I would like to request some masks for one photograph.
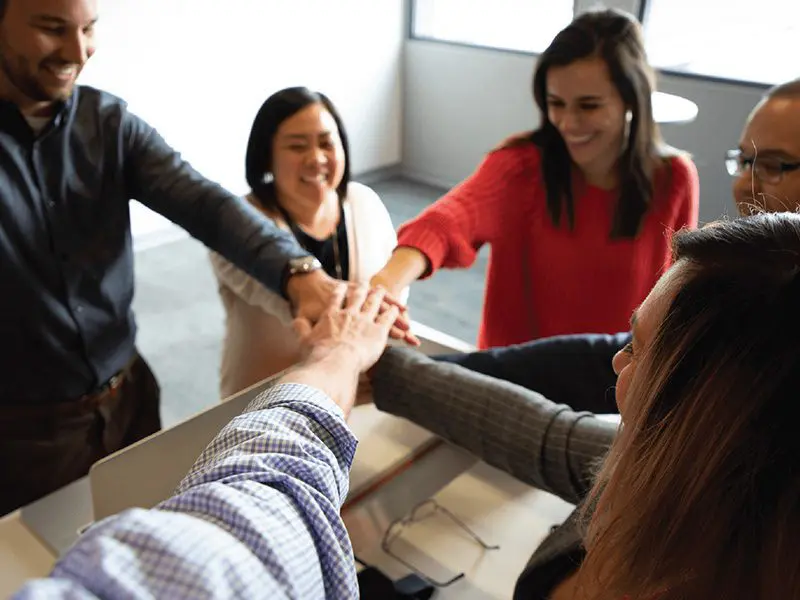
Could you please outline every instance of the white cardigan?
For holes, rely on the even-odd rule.
[[[296,363],[300,359],[298,339],[291,326],[292,318],[289,303],[216,253],[210,252],[210,258],[226,313],[226,330],[221,361],[220,386],[221,397],[225,398],[270,376]],[[343,205],[349,256],[349,281],[367,282],[384,266],[397,244],[396,234],[387,210],[378,195],[367,186],[351,181]],[[407,289],[400,300],[406,301]]]

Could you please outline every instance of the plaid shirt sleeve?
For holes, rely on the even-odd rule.
[[[172,497],[150,510],[132,509],[98,522],[61,558],[48,578],[28,582],[14,597],[19,600],[113,598],[358,598],[358,590],[351,545],[339,512],[348,490],[348,474],[357,443],[340,410],[323,392],[298,384],[281,384],[258,396],[244,413],[229,423],[206,449]]]

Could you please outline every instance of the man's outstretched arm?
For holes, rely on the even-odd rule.
[[[297,328],[311,350],[307,361],[253,401],[246,411],[225,427],[198,460],[173,497],[151,510],[133,509],[107,519],[90,528],[58,563],[50,577],[28,583],[15,597],[22,599],[59,598],[204,598],[229,597],[252,598],[353,598],[358,592],[350,542],[338,512],[348,490],[348,472],[357,443],[344,420],[353,403],[358,374],[371,365],[383,349],[397,309],[378,315],[383,293],[355,290],[344,309],[335,307],[343,301],[340,293],[316,327],[302,320]]]

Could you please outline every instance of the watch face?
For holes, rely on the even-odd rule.
[[[312,256],[305,257],[293,259],[289,260],[290,272],[293,274],[313,271],[319,269],[322,265],[316,257]]]

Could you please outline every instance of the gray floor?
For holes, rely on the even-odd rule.
[[[173,424],[216,402],[218,397],[218,367],[223,327],[223,313],[204,247],[193,239],[178,241],[136,254],[136,294],[134,305],[139,325],[138,346],[153,368],[162,386],[162,418],[165,426]],[[409,306],[414,319],[468,341],[475,341],[481,308],[487,253],[483,251],[473,267],[466,270],[442,271],[428,281],[418,282],[412,287]],[[372,185],[388,207],[395,226],[414,216],[441,194],[442,190],[400,179],[392,179]]]

